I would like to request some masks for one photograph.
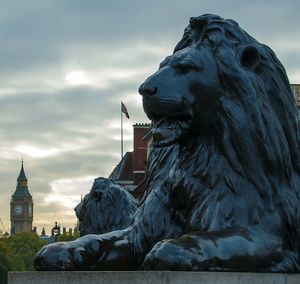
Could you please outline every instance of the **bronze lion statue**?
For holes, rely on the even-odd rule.
[[[158,71],[149,77],[138,90],[143,97],[144,110],[153,123],[153,142],[148,161],[148,174],[147,193],[136,213],[133,222],[128,228],[100,235],[87,235],[73,242],[52,244],[44,247],[36,256],[35,267],[39,270],[131,270],[135,269],[166,270],[205,270],[277,272],[299,272],[300,176],[299,127],[294,99],[285,70],[271,49],[252,38],[233,20],[225,20],[217,15],[207,15],[191,18],[182,38],[175,48],[174,53],[161,63]]]
[[[133,196],[117,183],[110,179],[100,177],[95,180],[90,191],[74,209],[79,222],[79,227],[80,235],[83,236],[89,234],[99,234],[126,228],[129,226],[133,219],[134,214],[138,206],[138,201]]]

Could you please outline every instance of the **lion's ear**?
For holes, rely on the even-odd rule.
[[[261,59],[260,53],[256,47],[252,45],[248,45],[250,46],[243,47],[240,52],[240,61],[241,65],[249,69],[254,70],[256,66],[260,63]]]

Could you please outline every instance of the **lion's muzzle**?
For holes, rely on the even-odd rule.
[[[152,86],[149,84],[147,84],[147,81],[145,82],[140,86],[139,90],[138,90],[140,94],[144,97],[149,96],[153,96],[157,91],[157,87]]]

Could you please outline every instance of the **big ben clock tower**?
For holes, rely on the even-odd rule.
[[[23,160],[22,162],[20,173],[17,180],[17,184],[16,189],[11,199],[10,208],[11,230],[12,235],[17,233],[26,232],[32,232],[33,212],[33,204],[32,197],[28,189],[27,179],[24,171]]]

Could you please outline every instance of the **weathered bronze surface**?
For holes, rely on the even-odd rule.
[[[135,212],[138,206],[138,201],[128,192],[122,187],[111,179],[103,178],[96,178],[90,191],[74,209],[79,222],[80,235],[83,236],[89,234],[99,234],[126,228],[131,224]]]
[[[271,49],[255,40],[239,27],[236,22],[213,15],[204,15],[191,20],[173,54],[162,62],[158,71],[147,79],[140,87],[145,112],[153,122],[153,145],[148,162],[148,172],[149,176],[146,195],[134,218],[133,222],[128,228],[100,235],[88,235],[70,243],[57,243],[46,246],[36,255],[35,266],[38,270],[123,270],[130,269],[256,271],[299,272],[299,251],[300,205],[299,200],[300,178],[299,128],[293,95],[284,69]]]

